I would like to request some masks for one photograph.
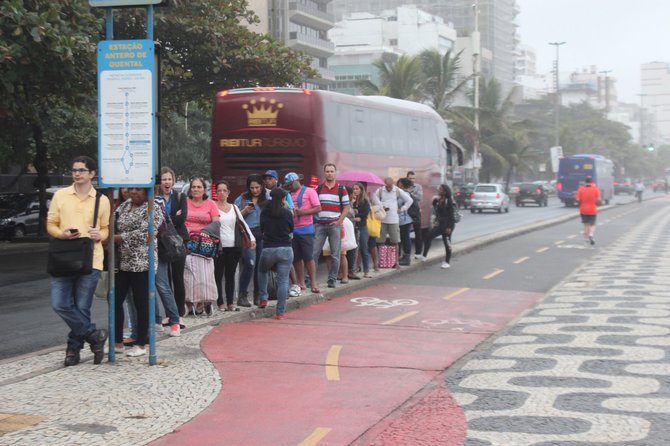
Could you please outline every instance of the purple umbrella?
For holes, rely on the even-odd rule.
[[[361,182],[370,185],[384,185],[384,181],[379,177],[373,173],[366,171],[347,171],[342,173],[337,176],[337,180],[338,182],[346,185],[350,185],[357,182]]]

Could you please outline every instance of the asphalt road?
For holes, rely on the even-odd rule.
[[[7,249],[5,243],[0,245],[0,325],[0,359],[2,359],[63,345],[67,334],[67,327],[53,312],[50,305],[50,278],[45,272],[46,259],[44,250],[26,247],[26,250]],[[530,206],[517,208],[512,205],[509,213],[498,214],[493,212],[472,214],[468,211],[462,211],[463,219],[457,226],[454,236],[454,242],[463,241],[477,237],[523,226],[563,215],[577,213],[576,208],[565,208],[553,197],[547,207],[539,208]],[[92,311],[95,322],[101,326],[107,326],[107,311],[105,301],[95,299]],[[616,196],[614,203],[627,203],[633,200],[629,196]],[[437,241],[432,249],[440,249],[442,244]],[[522,240],[527,240],[530,235],[526,235]],[[462,258],[454,261],[461,262]]]

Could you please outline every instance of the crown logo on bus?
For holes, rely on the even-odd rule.
[[[243,104],[242,107],[247,113],[247,125],[250,127],[271,127],[277,125],[277,118],[279,111],[283,108],[283,104],[279,103],[274,99],[269,100],[263,97],[262,97],[257,101],[254,99],[250,100],[248,104]]]

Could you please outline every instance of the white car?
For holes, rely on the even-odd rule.
[[[477,211],[480,213],[484,210],[496,210],[500,213],[509,211],[510,200],[508,195],[504,192],[503,185],[491,183],[481,183],[476,185],[471,197],[470,209],[472,214]]]

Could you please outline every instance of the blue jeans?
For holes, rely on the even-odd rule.
[[[242,256],[243,264],[239,279],[239,294],[247,293],[252,277],[254,281],[254,296],[258,294],[259,287],[258,276],[258,272],[256,267],[257,261],[261,256],[263,247],[262,234],[259,228],[250,228],[256,239],[256,249],[243,249]]]
[[[368,244],[370,239],[367,225],[360,228],[359,243],[359,247],[361,254],[363,270],[364,273],[368,273],[371,261],[371,257]]]
[[[169,273],[169,269],[170,263],[159,259],[157,271],[155,278],[155,286],[169,320],[169,325],[179,324],[179,315],[173,291],[170,284]],[[156,323],[161,323],[160,315],[157,307],[156,316]],[[156,305],[158,301],[156,298]]]
[[[85,337],[93,332],[96,328],[90,317],[94,292],[101,274],[100,270],[93,270],[90,274],[70,277],[53,277],[51,281],[51,303],[54,310],[65,322],[71,328],[68,337],[68,348],[75,351],[80,351],[84,345]]]
[[[341,226],[336,224],[329,225],[327,224],[315,224],[314,260],[318,263],[326,238],[328,238],[330,246],[332,262],[328,275],[328,281],[336,282],[340,264],[341,244]],[[312,284],[316,284],[317,282],[316,278],[311,278]]]
[[[284,315],[289,285],[289,272],[293,262],[293,252],[292,247],[267,247],[262,250],[258,267],[259,272],[258,277],[260,294],[259,300],[268,300],[268,293],[267,289],[268,279],[268,273],[270,269],[276,266],[277,300],[276,315]]]

